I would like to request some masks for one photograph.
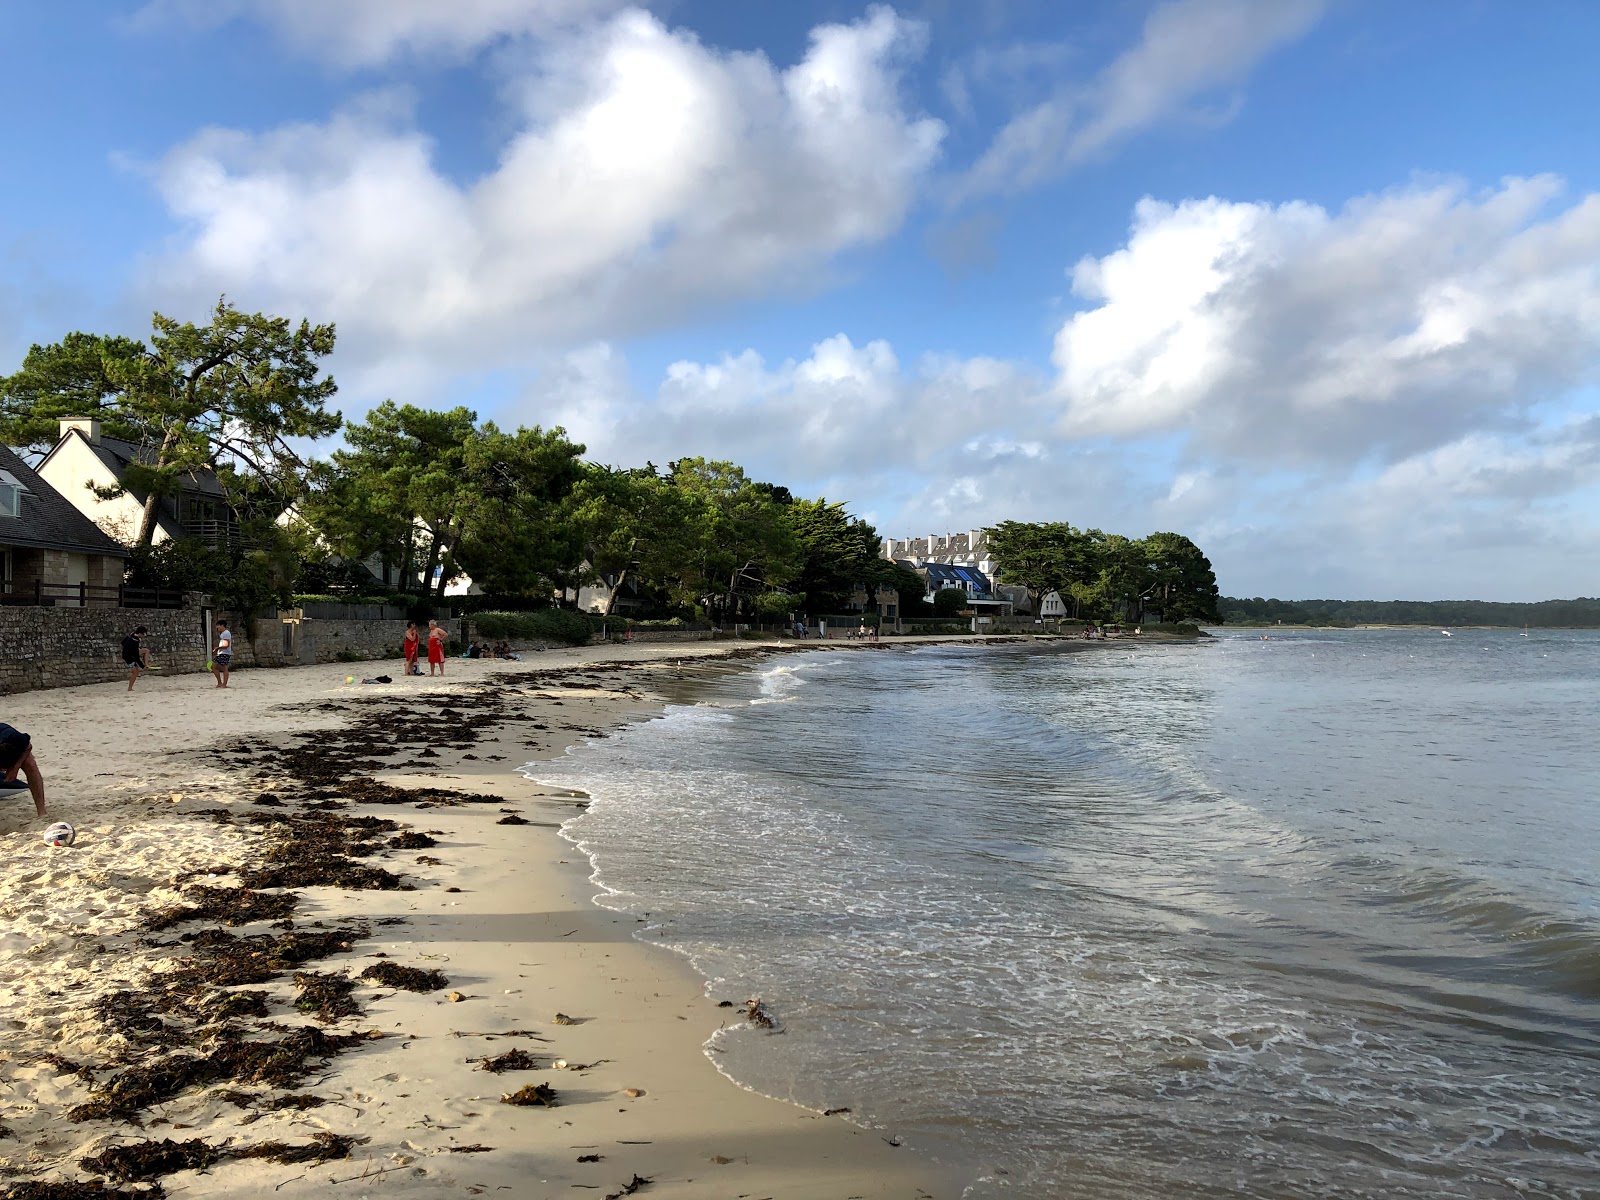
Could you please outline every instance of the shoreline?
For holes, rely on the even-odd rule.
[[[897,1139],[758,1094],[723,1077],[701,1047],[718,1025],[740,1017],[744,997],[710,998],[689,962],[631,938],[632,919],[594,904],[588,859],[558,831],[584,798],[534,783],[517,770],[661,711],[666,663],[733,663],[793,648],[778,642],[590,647],[546,652],[514,664],[451,659],[445,680],[401,679],[387,687],[345,683],[351,664],[239,672],[226,696],[184,677],[144,677],[131,697],[119,683],[9,696],[8,721],[32,734],[45,771],[51,813],[80,827],[76,846],[54,851],[38,842],[40,822],[14,805],[0,826],[11,860],[0,893],[8,933],[0,941],[0,1019],[6,1020],[0,1184],[116,1176],[80,1168],[80,1159],[146,1141],[208,1146],[224,1156],[204,1168],[155,1176],[187,1196],[307,1195],[363,1177],[393,1193],[570,1194],[569,1187],[654,1195],[957,1196],[961,1187],[948,1172]],[[163,1032],[107,1032],[103,999],[124,1015],[146,1001],[151,983],[211,963],[204,946],[225,937],[228,955],[271,941],[283,923],[188,921],[151,936],[148,914],[195,899],[180,887],[235,887],[273,833],[308,839],[373,821],[401,821],[394,846],[347,861],[400,875],[417,890],[257,887],[260,896],[298,895],[286,941],[319,930],[355,930],[328,955],[305,959],[253,986],[207,985],[174,1009],[147,1014]],[[235,1086],[184,1088],[116,1119],[66,1120],[69,1109],[107,1094],[123,1062],[214,1060],[219,1045],[293,1036],[366,1035],[274,1092],[241,1094]],[[350,976],[383,961],[445,973],[449,986],[418,994],[358,980],[346,1000],[361,1011],[323,1022],[296,1013],[299,976]],[[222,992],[260,991],[263,1020],[186,1027],[187,1008]],[[348,1157],[293,1165],[231,1156],[246,1146],[275,1141],[303,1150],[321,1138],[353,1137]],[[399,788],[457,789],[478,800],[358,803],[338,794],[360,778]],[[468,1061],[518,1048],[539,1068],[491,1076]],[[510,1107],[498,1098],[534,1082],[556,1089],[555,1109]],[[422,750],[377,744],[372,729],[391,724],[430,735]],[[306,764],[337,763],[345,747],[343,780]],[[274,1107],[282,1095],[305,1095],[307,1107]],[[831,642],[815,649],[869,649]]]

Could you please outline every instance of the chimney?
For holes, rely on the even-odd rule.
[[[74,418],[62,418],[59,423],[60,437],[64,439],[74,429],[80,430],[91,445],[99,445],[101,440],[101,424],[98,418],[88,417],[76,417]]]

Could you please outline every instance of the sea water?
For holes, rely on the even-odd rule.
[[[1565,631],[1227,632],[1198,644],[952,648],[784,656],[536,773],[592,794],[592,807],[565,830],[592,858],[603,904],[640,917],[640,936],[688,955],[720,999],[761,998],[782,1032],[730,1022],[706,1047],[717,1066],[744,1086],[853,1119],[966,1168],[970,1197],[1600,1197],[1600,634]]]

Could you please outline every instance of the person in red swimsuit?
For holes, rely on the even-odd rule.
[[[430,666],[429,676],[436,674],[444,676],[446,632],[435,620],[430,620],[428,638],[428,659]]]
[[[415,622],[411,620],[407,626],[403,641],[403,650],[405,666],[404,673],[408,676],[418,674],[417,663],[420,646],[420,635]]]

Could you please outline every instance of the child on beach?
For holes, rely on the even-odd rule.
[[[217,637],[217,644],[213,654],[212,671],[217,680],[216,688],[228,688],[232,652],[231,647],[232,635],[227,622],[219,619],[216,623]]]
[[[3,773],[3,782],[8,789],[13,788],[19,770],[24,774],[39,817],[46,816],[46,805],[42,777],[31,747],[31,737],[7,724],[0,723],[0,769]]]
[[[122,655],[124,663],[129,669],[128,691],[132,691],[142,669],[146,670],[153,669],[148,650],[142,646],[142,638],[147,632],[146,626],[137,626],[132,634],[125,636],[122,642]]]
[[[445,672],[445,651],[447,636],[445,630],[438,625],[436,620],[430,620],[428,635],[428,659],[430,668],[429,673],[430,677],[436,674],[443,676]]]
[[[415,621],[409,621],[403,638],[403,649],[405,666],[404,674],[408,676],[420,674],[417,662],[420,646],[420,635]]]

